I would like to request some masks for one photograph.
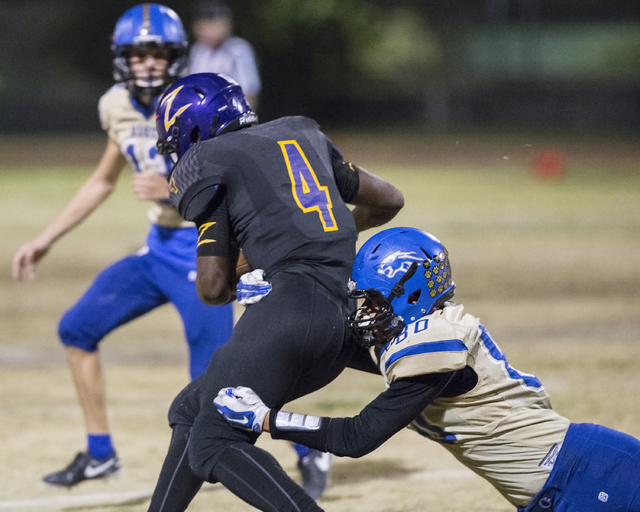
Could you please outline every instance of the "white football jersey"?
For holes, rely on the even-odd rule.
[[[127,159],[134,172],[143,172],[152,171],[167,176],[171,169],[171,161],[164,156],[159,154],[156,148],[157,134],[155,123],[155,113],[147,115],[132,104],[129,93],[124,84],[118,84],[110,88],[100,99],[98,108],[102,128],[107,132],[109,137],[119,144],[121,152]],[[194,226],[182,218],[177,211],[166,201],[150,202],[148,214],[150,221],[159,225],[173,228]]]
[[[465,313],[462,305],[450,305],[407,326],[399,337],[387,345],[380,355],[380,367],[388,384],[400,378],[461,369],[468,365],[477,374],[478,382],[472,390],[457,397],[435,399],[408,427],[428,438],[439,442],[462,463],[492,484],[514,506],[525,506],[541,488],[549,475],[551,467],[549,454],[557,454],[557,445],[561,445],[570,422],[551,409],[549,395],[535,376],[520,372],[510,366],[503,353],[477,318]]]

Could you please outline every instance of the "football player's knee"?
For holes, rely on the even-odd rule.
[[[89,335],[83,331],[80,324],[74,320],[74,317],[67,312],[61,319],[58,328],[58,335],[63,345],[79,348],[88,352],[92,352],[96,351],[98,345],[99,339]]]
[[[218,443],[204,445],[198,442],[197,437],[192,435],[188,449],[189,465],[194,474],[201,479],[208,482],[213,483],[218,481],[214,475],[214,470],[222,452],[225,450],[227,446],[222,446]],[[217,448],[212,445],[217,444]]]
[[[192,471],[198,478],[211,483],[215,483],[216,479],[213,475],[213,469],[215,464],[210,462],[211,458],[201,456],[203,452],[199,452],[191,449],[192,444],[189,447],[189,465]]]

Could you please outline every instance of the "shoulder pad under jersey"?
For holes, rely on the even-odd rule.
[[[468,350],[466,332],[457,329],[453,324],[439,312],[424,317],[406,326],[402,333],[394,340],[386,345],[381,355],[380,367],[386,376],[389,383],[397,379],[433,373],[441,373],[464,368],[467,364]]]

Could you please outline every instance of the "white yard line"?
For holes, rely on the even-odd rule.
[[[34,499],[11,501],[0,501],[0,510],[41,509],[58,509],[73,506],[102,506],[124,504],[134,504],[148,499],[152,496],[152,491],[129,491],[131,492],[85,494],[84,495],[51,497]],[[476,476],[473,472],[467,469],[457,469],[455,470],[427,471],[414,473],[389,475],[385,477],[361,479],[357,481],[374,480],[431,480],[467,478]],[[221,485],[202,488],[202,491],[224,489]],[[335,486],[344,485],[351,485],[355,481],[349,481]]]
[[[114,505],[139,502],[147,499],[151,497],[152,491],[132,491],[130,492],[89,494],[73,496],[64,496],[35,499],[12,501],[0,501],[0,509],[10,510],[27,509],[31,508],[46,509],[74,506],[93,505]]]

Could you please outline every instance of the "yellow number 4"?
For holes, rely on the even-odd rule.
[[[338,227],[332,212],[332,203],[327,187],[319,184],[317,177],[297,141],[291,140],[277,142],[281,147],[288,170],[292,185],[292,193],[295,200],[304,213],[316,211],[323,225],[324,231],[337,231]]]

